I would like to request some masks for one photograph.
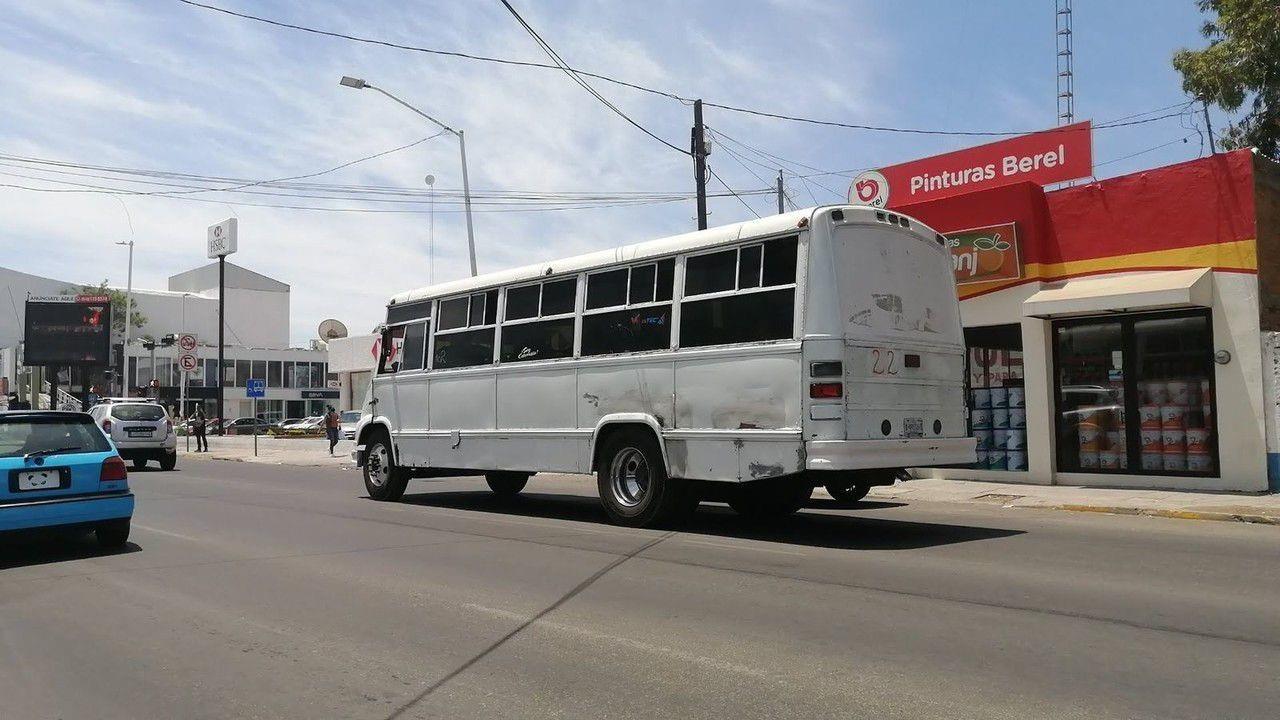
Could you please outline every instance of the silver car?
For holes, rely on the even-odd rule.
[[[150,461],[157,461],[163,470],[173,470],[176,465],[176,436],[172,421],[164,407],[154,402],[125,400],[96,405],[89,411],[95,422],[115,444],[121,457],[132,462],[135,469],[142,469]]]

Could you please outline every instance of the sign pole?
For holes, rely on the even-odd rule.
[[[219,420],[218,435],[225,435],[226,419],[224,415],[224,379],[225,375],[224,364],[224,354],[225,350],[224,337],[225,320],[224,316],[225,308],[225,255],[219,255],[218,324],[218,350],[217,373],[217,400],[216,407]]]
[[[258,457],[258,425],[257,421],[258,417],[258,398],[255,396],[253,400],[253,416],[254,420],[253,424],[254,450],[254,456]]]

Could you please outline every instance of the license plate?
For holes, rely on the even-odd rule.
[[[61,476],[59,471],[55,469],[46,470],[28,471],[19,472],[17,478],[17,487],[18,491],[36,490],[57,489],[61,484]]]
[[[904,436],[908,438],[919,438],[923,437],[923,419],[918,417],[906,417],[903,426]]]
[[[129,428],[125,430],[129,437],[140,436],[151,436],[153,431],[148,428]]]

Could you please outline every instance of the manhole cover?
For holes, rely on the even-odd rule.
[[[977,496],[972,499],[992,503],[1005,504],[1024,497],[1020,495],[990,493]]]

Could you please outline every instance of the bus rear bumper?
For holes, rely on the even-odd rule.
[[[958,438],[893,439],[881,440],[806,441],[806,469],[816,471],[847,470],[886,468],[927,467],[957,464],[969,464],[976,461],[974,437]]]

